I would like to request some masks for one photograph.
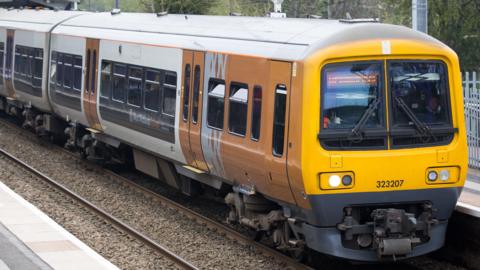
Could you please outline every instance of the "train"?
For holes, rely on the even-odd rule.
[[[448,223],[464,184],[467,173],[467,149],[461,78],[458,56],[448,46],[428,35],[402,26],[391,25],[368,19],[327,20],[321,19],[265,18],[237,16],[205,16],[188,14],[100,12],[17,9],[0,9],[0,110],[22,120],[23,126],[46,138],[61,138],[67,148],[78,150],[83,157],[101,162],[132,163],[136,169],[191,196],[210,190],[221,196],[229,207],[228,222],[239,224],[269,238],[278,249],[294,254],[311,251],[352,261],[376,262],[406,259],[433,252],[443,246]]]

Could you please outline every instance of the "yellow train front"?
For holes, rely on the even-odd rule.
[[[310,221],[299,229],[305,236],[307,246],[320,252],[347,259],[365,261],[392,260],[417,256],[436,250],[443,246],[448,222],[462,189],[467,174],[467,152],[461,77],[457,55],[444,44],[428,36],[403,28],[370,24],[363,29],[358,27],[335,40],[321,44],[321,48],[309,56],[303,66],[303,84],[301,128],[302,149],[301,154],[301,164],[307,211]],[[376,38],[363,38],[362,35],[370,35]]]

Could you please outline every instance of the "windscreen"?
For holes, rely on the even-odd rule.
[[[446,73],[444,64],[439,62],[422,62],[414,61],[410,62],[404,61],[399,62],[390,62],[389,68],[393,108],[393,118],[395,126],[413,126],[414,123],[405,110],[399,105],[403,101],[411,112],[421,121],[426,124],[433,125],[444,125],[448,123],[448,103]]]
[[[328,66],[324,69],[324,80],[322,109],[323,125],[323,129],[339,129],[352,128],[356,125],[372,103],[380,98],[383,87],[381,78],[382,70],[382,66],[381,62],[360,63],[352,63],[336,64]],[[377,106],[365,123],[367,127],[375,127],[381,125],[382,121],[380,117],[380,106]]]

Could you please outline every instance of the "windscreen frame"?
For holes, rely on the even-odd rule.
[[[320,73],[321,82],[320,85],[320,117],[319,121],[320,127],[318,137],[323,148],[327,150],[349,150],[353,151],[370,150],[386,150],[388,147],[387,117],[385,91],[386,84],[385,81],[385,59],[373,59],[371,60],[359,60],[347,61],[328,63],[322,66]],[[353,65],[357,64],[379,64],[379,89],[377,93],[377,97],[380,102],[378,106],[378,110],[380,123],[378,127],[368,128],[365,130],[371,139],[383,140],[383,143],[371,146],[356,146],[348,145],[348,139],[346,138],[339,139],[339,137],[344,137],[354,128],[324,128],[325,106],[325,98],[327,86],[327,69],[329,68],[342,67],[348,65]],[[332,139],[336,137],[339,142],[342,141],[343,146],[331,146],[326,142],[334,140]]]
[[[390,133],[389,140],[390,149],[399,149],[412,148],[429,147],[447,145],[453,141],[454,135],[459,129],[454,128],[453,117],[453,106],[451,96],[452,92],[452,88],[450,84],[450,72],[448,64],[444,61],[440,59],[416,59],[387,59],[385,65],[387,77],[387,88],[388,112],[389,110],[388,120]],[[446,124],[442,125],[436,125],[438,128],[433,125],[428,125],[431,131],[435,136],[436,130],[440,131],[441,136],[443,131],[446,134],[453,133],[442,140],[434,142],[430,141],[422,143],[403,144],[399,145],[394,142],[396,132],[401,133],[401,130],[414,130],[414,127],[402,127],[395,124],[394,113],[394,105],[392,83],[393,76],[391,76],[390,69],[392,63],[436,63],[442,65],[444,71],[443,82],[446,87],[445,99],[446,113]]]

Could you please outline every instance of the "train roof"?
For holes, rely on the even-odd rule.
[[[345,42],[379,39],[412,39],[444,46],[441,42],[420,32],[401,26],[376,23],[347,23],[336,20],[251,17],[235,16],[214,16],[169,14],[161,16],[151,13],[125,13],[113,14],[109,12],[98,13],[67,11],[6,10],[2,9],[0,13],[0,25],[11,24],[35,24],[39,28],[47,28],[59,24],[53,31],[54,34],[60,34],[121,41],[128,42],[180,48],[198,50],[250,55],[260,57],[284,60],[301,60],[316,51],[329,46]]]
[[[0,27],[5,27],[11,29],[18,29],[35,31],[40,32],[47,32],[51,31],[54,26],[67,19],[84,14],[86,12],[64,11],[43,10],[31,9],[10,9],[0,8]]]

